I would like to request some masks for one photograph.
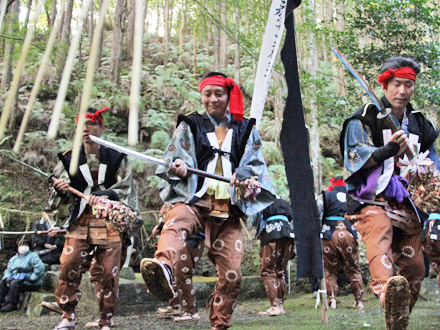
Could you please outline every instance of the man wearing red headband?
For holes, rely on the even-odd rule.
[[[332,309],[337,309],[337,299],[338,287],[337,282],[341,264],[347,278],[351,283],[351,291],[355,298],[353,307],[357,309],[364,309],[362,301],[364,290],[361,271],[359,265],[359,259],[357,238],[358,236],[356,231],[352,224],[344,218],[346,211],[346,186],[341,175],[330,180],[331,184],[326,191],[321,192],[322,203],[317,203],[322,206],[322,234],[323,257],[325,274],[326,288],[330,301],[329,307]]]
[[[90,252],[93,251],[94,259],[90,271],[92,275],[91,281],[95,283],[100,313],[99,328],[110,330],[118,298],[118,290],[121,253],[121,234],[116,226],[94,216],[91,207],[100,198],[108,198],[112,200],[119,200],[132,207],[137,208],[137,195],[132,176],[132,169],[125,155],[111,149],[101,146],[90,139],[89,134],[100,137],[106,127],[101,113],[109,108],[98,110],[90,108],[86,112],[82,138],[83,144],[81,148],[78,172],[73,176],[69,172],[72,153],[72,148],[58,155],[60,161],[54,170],[55,180],[53,186],[51,205],[53,209],[57,209],[57,223],[64,223],[67,230],[65,244],[60,260],[60,270],[58,284],[55,292],[57,305],[62,309],[62,322],[54,329],[74,329],[76,319],[75,308],[81,296],[79,289],[82,275],[90,265]],[[68,190],[69,185],[91,197],[88,202],[71,194]]]
[[[160,195],[164,202],[170,202],[174,206],[167,214],[154,259],[143,259],[141,263],[141,272],[150,292],[159,299],[166,300],[173,296],[172,279],[174,270],[184,247],[186,238],[201,232],[205,233],[205,244],[208,249],[208,256],[216,266],[219,277],[217,284],[207,304],[212,329],[228,329],[231,325],[231,318],[240,289],[241,273],[240,265],[243,255],[243,243],[239,218],[245,214],[254,214],[268,206],[275,198],[261,149],[261,140],[254,126],[254,120],[243,119],[243,102],[240,89],[233,79],[216,72],[207,75],[200,84],[201,99],[206,111],[202,114],[193,112],[185,116],[179,116],[177,126],[163,158],[172,165],[168,168],[159,166],[156,174],[164,179],[160,186]],[[244,187],[252,176],[257,176],[263,189],[254,201],[240,195],[237,188]],[[194,175],[187,176],[187,166],[232,178],[230,184]]]
[[[367,249],[367,257],[372,278],[370,288],[379,299],[385,310],[385,316],[388,330],[405,329],[408,323],[409,315],[418,298],[421,282],[424,277],[424,265],[421,244],[422,226],[418,212],[410,200],[406,180],[400,177],[396,162],[410,144],[418,145],[420,152],[430,151],[429,157],[438,165],[438,157],[433,144],[439,133],[430,120],[422,113],[413,109],[410,101],[415,89],[417,75],[420,71],[420,67],[412,58],[395,57],[390,59],[382,66],[378,81],[386,92],[382,100],[384,105],[392,110],[390,114],[402,129],[393,134],[383,121],[377,118],[379,110],[372,104],[365,104],[353,115],[345,121],[340,141],[340,147],[343,154],[346,173],[350,174],[345,181],[347,185],[347,213],[346,218],[350,220],[361,235]],[[396,265],[400,276],[393,277]]]

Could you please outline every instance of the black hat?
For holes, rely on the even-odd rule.
[[[25,236],[21,236],[16,239],[16,245],[18,246],[26,244],[29,246],[31,246],[31,240]]]

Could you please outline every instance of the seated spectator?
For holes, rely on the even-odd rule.
[[[63,249],[64,243],[64,236],[58,237],[51,237],[46,234],[40,234],[34,233],[32,236],[32,251],[39,255],[40,259],[46,264],[51,265],[56,264],[60,264],[60,257]],[[33,223],[33,231],[46,231],[50,229],[50,225],[45,218],[49,216],[48,211],[53,211],[45,209],[42,218],[38,220]]]
[[[30,291],[37,291],[41,286],[43,282],[43,277],[45,270],[44,264],[36,253],[30,251],[30,242],[28,239],[20,237],[17,241],[18,253],[9,260],[8,266],[0,283],[0,303],[2,306],[0,312],[10,312],[16,310],[19,302],[19,294]]]

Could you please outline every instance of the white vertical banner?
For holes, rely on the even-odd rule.
[[[259,127],[263,113],[270,82],[275,61],[281,41],[284,29],[284,23],[287,0],[273,0],[270,10],[259,58],[255,80],[252,101],[250,117],[256,119],[256,126]]]

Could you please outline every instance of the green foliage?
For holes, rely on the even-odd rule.
[[[272,165],[268,166],[268,169],[271,180],[276,193],[282,198],[288,200],[289,198],[289,190],[288,188],[286,174],[284,165],[280,164],[276,165]]]
[[[150,146],[153,148],[158,149],[165,150],[170,140],[170,137],[168,133],[164,131],[158,131],[154,132],[151,138],[151,141]]]
[[[283,159],[282,156],[281,151],[277,146],[275,142],[269,141],[265,141],[263,144],[262,149],[266,162],[269,165],[282,163]]]
[[[334,158],[333,158],[322,156],[321,161],[321,166],[323,182],[326,183],[328,179],[335,176],[342,175],[343,171],[343,169],[339,166]]]

